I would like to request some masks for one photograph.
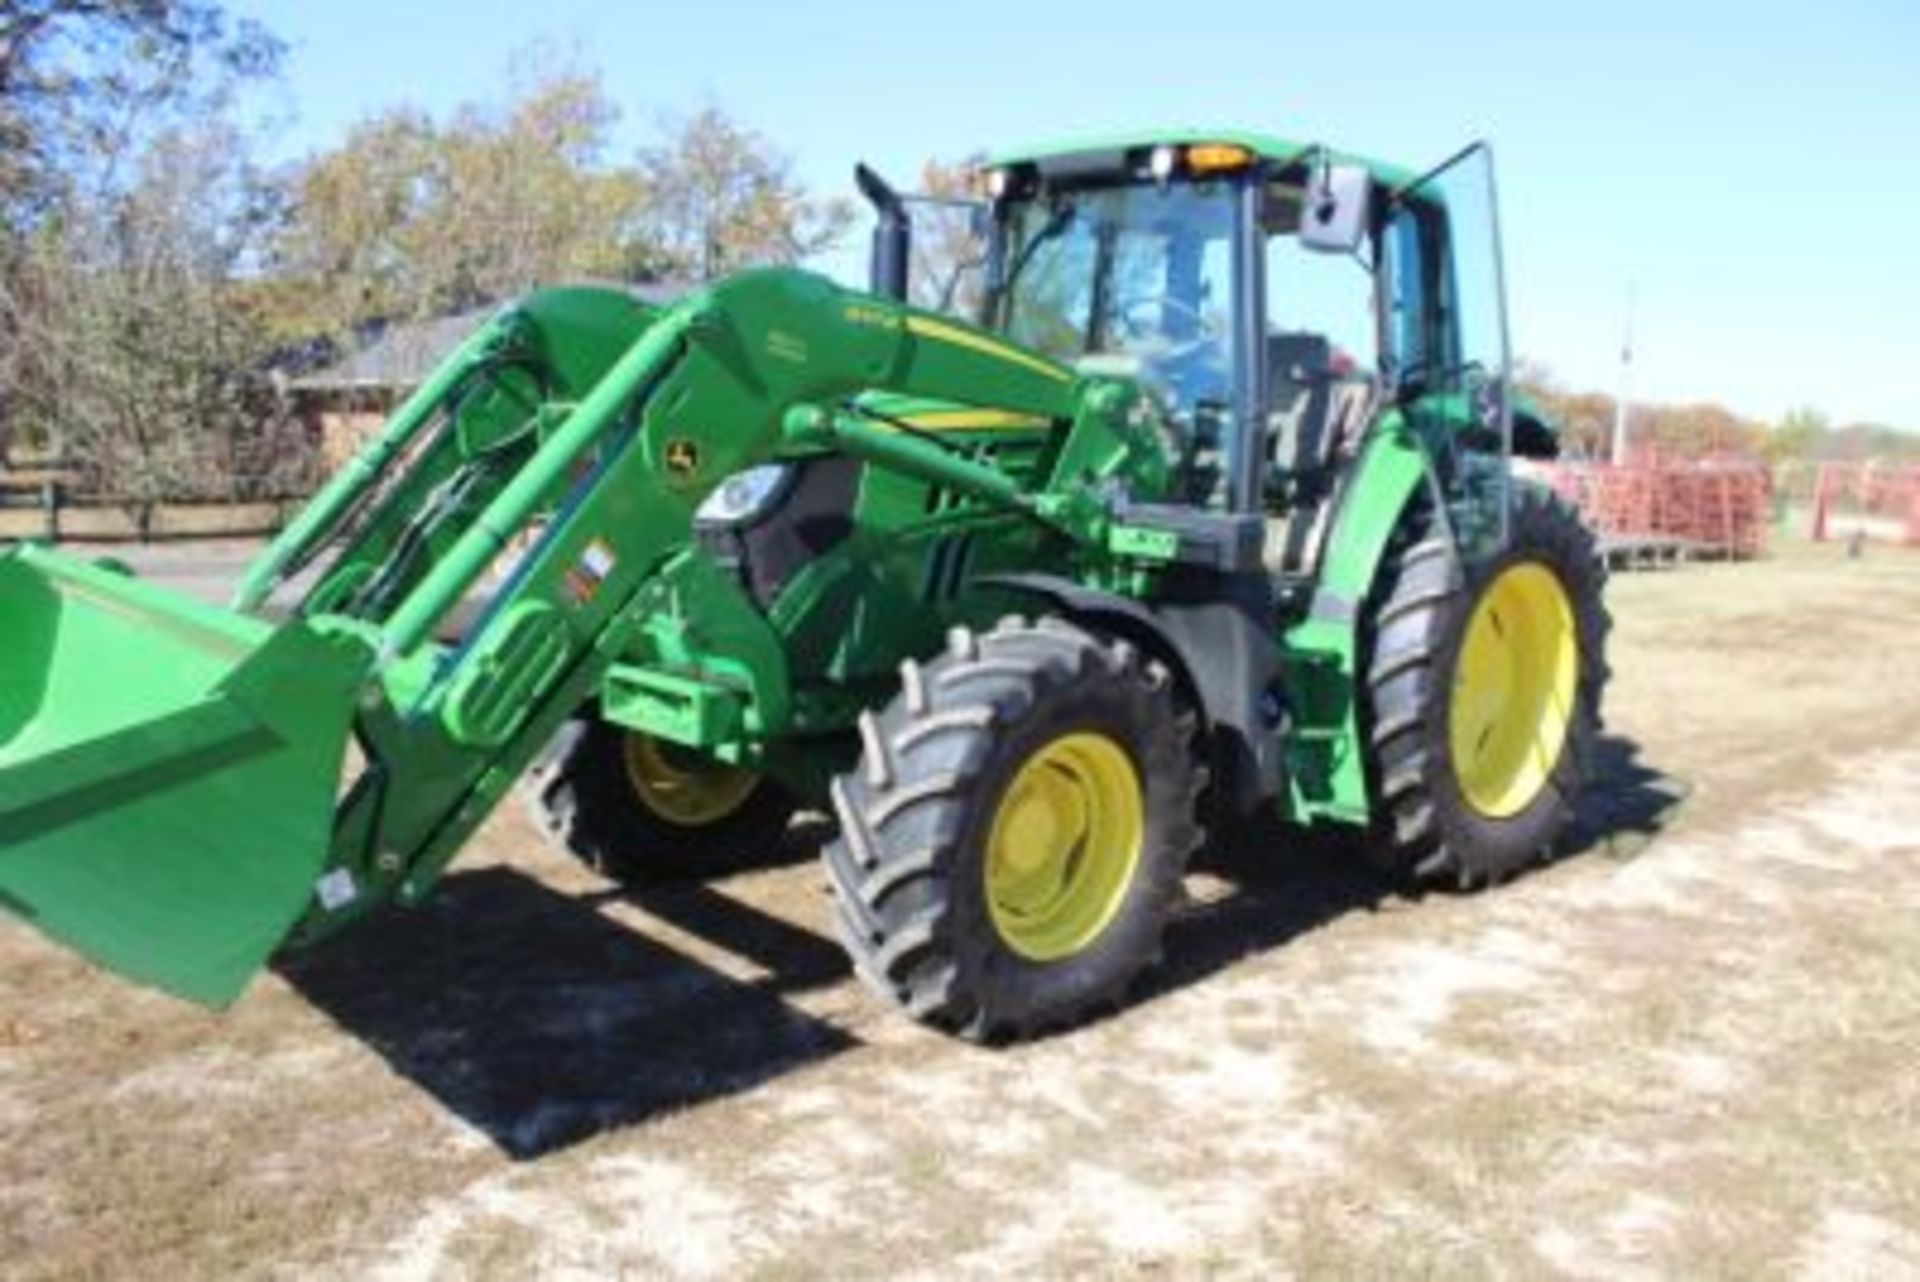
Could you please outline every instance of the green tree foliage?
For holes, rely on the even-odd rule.
[[[1920,432],[1906,431],[1882,424],[1862,423],[1835,426],[1823,412],[1802,406],[1789,412],[1769,431],[1763,452],[1770,461],[1911,462],[1920,460]]]
[[[1735,456],[1757,457],[1776,467],[1807,461],[1920,461],[1920,433],[1876,424],[1833,425],[1827,415],[1811,407],[1795,408],[1773,425],[1742,417],[1715,403],[1683,404],[1638,403],[1632,406],[1628,440],[1635,451],[1650,447],[1670,457]],[[1562,449],[1574,457],[1605,458],[1610,456],[1616,401],[1604,392],[1569,392],[1542,363],[1524,359],[1516,361],[1515,378],[1521,390],[1560,424]]]
[[[1775,464],[1818,457],[1831,430],[1830,423],[1825,415],[1811,408],[1803,407],[1791,411],[1768,431],[1762,449],[1769,462]]]
[[[276,327],[289,339],[314,334],[344,336],[368,321],[443,314],[502,300],[543,283],[590,278],[633,280],[657,268],[656,255],[641,228],[646,192],[637,172],[604,162],[618,112],[597,76],[568,71],[540,79],[499,108],[470,104],[443,125],[407,110],[385,113],[357,126],[340,147],[312,158],[291,178],[288,215],[273,254]]]
[[[1677,404],[1637,402],[1629,407],[1628,441],[1631,451],[1643,452],[1650,448],[1673,457],[1748,456],[1759,453],[1767,434],[1765,425],[1743,418],[1720,405],[1708,402]],[[1562,450],[1575,457],[1610,459],[1617,401],[1607,393],[1569,391],[1538,361],[1523,359],[1516,362],[1516,381],[1521,391],[1560,425]]]
[[[815,200],[793,175],[791,160],[762,137],[712,105],[669,125],[665,141],[642,151],[638,167],[646,188],[646,212],[641,223],[657,247],[660,265],[668,276],[693,281],[709,280],[749,266],[796,263],[837,243],[853,218],[853,206],[844,199]]]
[[[631,165],[609,160],[619,112],[598,75],[562,69],[535,76],[501,105],[468,104],[443,124],[406,109],[387,112],[359,124],[339,147],[312,157],[289,179],[288,216],[274,246],[270,284],[275,330],[287,340],[323,334],[344,341],[368,323],[444,314],[504,300],[535,286],[570,280],[702,280],[747,266],[798,261],[833,244],[852,215],[844,201],[815,201],[792,176],[790,160],[759,135],[712,106],[674,126]]]
[[[396,110],[355,125],[340,148],[310,160],[287,183],[288,214],[271,243],[270,271],[261,288],[269,297],[276,331],[292,342],[314,335],[343,336],[366,318],[403,314],[415,308],[421,289],[412,266],[418,240],[425,234],[423,179],[433,170],[434,128],[428,119],[406,110]]]
[[[1748,456],[1757,454],[1766,433],[1762,424],[1741,417],[1715,403],[1697,402],[1673,405],[1656,404],[1642,407],[1639,421],[1643,424],[1644,439],[1658,446],[1663,452],[1683,457]]]

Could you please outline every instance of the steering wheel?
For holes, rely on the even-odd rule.
[[[1130,339],[1167,339],[1164,325],[1149,326],[1142,321],[1139,314],[1152,307],[1180,312],[1191,318],[1194,324],[1194,334],[1190,338],[1170,343],[1162,350],[1153,354],[1159,361],[1176,362],[1194,356],[1216,341],[1218,334],[1215,326],[1198,306],[1164,292],[1157,294],[1144,294],[1116,303],[1114,316],[1125,336]]]

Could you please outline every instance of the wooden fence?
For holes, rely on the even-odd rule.
[[[306,496],[288,496],[249,502],[198,501],[184,502],[150,502],[75,494],[67,477],[53,470],[23,469],[0,474],[0,542],[42,539],[53,541],[159,541],[180,539],[259,537],[276,533],[305,502]]]

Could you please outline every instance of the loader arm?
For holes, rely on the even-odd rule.
[[[352,877],[360,903],[419,896],[561,723],[594,693],[637,631],[669,619],[693,634],[721,617],[735,630],[751,630],[758,615],[737,585],[716,572],[691,535],[695,508],[723,477],[785,453],[841,448],[901,469],[939,469],[946,480],[965,484],[967,464],[837,408],[875,388],[983,405],[1057,420],[1065,432],[1111,433],[1115,397],[1097,395],[1068,369],[946,320],[848,291],[801,272],[774,270],[733,277],[653,320],[372,633],[385,699],[360,717],[374,761],[347,803],[331,867]],[[521,535],[540,529],[458,646],[443,650],[428,644],[442,620]],[[776,644],[760,645],[746,718],[757,733],[778,734],[785,708],[784,661]],[[991,469],[979,468],[978,486],[1009,507],[1024,506]],[[318,909],[307,925],[315,933],[356,914],[355,904]]]
[[[658,313],[613,291],[565,290],[534,295],[475,334],[262,557],[243,582],[233,615],[213,614],[38,548],[0,562],[0,617],[31,623],[43,675],[0,687],[0,901],[113,968],[205,1003],[229,1002],[279,945],[319,937],[393,899],[417,901],[561,724],[595,695],[640,631],[721,634],[755,659],[741,714],[756,732],[777,733],[787,708],[784,657],[764,618],[691,538],[695,508],[723,478],[766,459],[835,449],[952,485],[1095,546],[1105,534],[1098,501],[1052,477],[1045,502],[1000,475],[851,409],[863,392],[887,390],[1047,419],[1080,481],[1127,470],[1151,483],[1166,467],[1126,382],[1087,378],[984,332],[791,269],[737,275]],[[174,641],[196,654],[190,675],[156,702],[143,680],[123,680],[116,699],[75,697],[76,665],[135,673],[169,664]],[[277,631],[257,618],[297,568],[321,567]],[[169,769],[164,756],[176,740],[197,752],[192,769]],[[441,638],[463,600],[478,612],[450,643]]]

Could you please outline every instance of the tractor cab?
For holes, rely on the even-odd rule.
[[[1477,145],[1425,175],[1259,135],[1193,132],[1151,139],[1070,145],[1004,154],[989,160],[986,274],[979,319],[985,326],[1087,373],[1128,375],[1155,397],[1173,439],[1185,501],[1201,509],[1267,517],[1266,567],[1278,576],[1311,576],[1327,534],[1336,479],[1389,410],[1419,436],[1449,492],[1463,537],[1498,539],[1510,438],[1507,347],[1489,153]]]

